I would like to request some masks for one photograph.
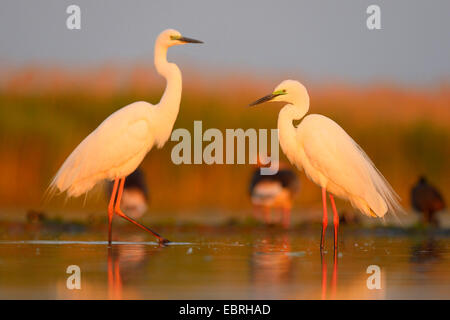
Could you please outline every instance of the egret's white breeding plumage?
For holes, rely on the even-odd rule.
[[[305,173],[311,180],[322,188],[323,212],[323,220],[321,244],[322,249],[324,245],[324,235],[327,225],[327,214],[326,194],[328,190],[334,216],[334,245],[337,249],[337,239],[339,219],[336,209],[333,195],[350,201],[352,205],[366,215],[374,217],[382,217],[389,211],[393,212],[402,211],[396,193],[360,147],[336,122],[322,115],[316,114],[305,116],[309,109],[309,96],[305,87],[297,81],[285,80],[278,85],[272,93],[250,104],[251,106],[270,101],[280,101],[289,103],[281,109],[278,119],[278,130],[280,145],[290,162],[296,165],[299,169],[303,169]],[[292,121],[303,119],[296,128]]]
[[[113,190],[108,208],[109,226],[109,243],[111,243],[111,231],[112,219],[114,212],[124,218],[156,236],[160,242],[168,242],[164,238],[125,215],[120,209],[120,204],[126,176],[134,171],[155,144],[160,149],[169,138],[179,110],[182,88],[182,80],[181,73],[176,64],[167,61],[167,51],[169,47],[189,43],[203,43],[200,41],[184,37],[177,30],[169,29],[162,32],[157,38],[154,50],[154,61],[157,72],[166,79],[166,88],[160,101],[156,106],[144,101],[135,102],[120,109],[112,114],[81,142],[65,161],[50,184],[50,190],[66,191],[68,196],[76,197],[89,191],[94,185],[103,180],[114,180]]]

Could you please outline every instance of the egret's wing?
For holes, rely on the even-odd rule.
[[[300,131],[305,153],[313,167],[319,171],[335,184],[343,189],[349,194],[360,198],[367,202],[370,207],[377,215],[382,216],[386,213],[388,207],[395,211],[400,208],[397,200],[397,196],[390,186],[365,153],[349,135],[337,124],[332,120],[326,117],[318,115],[310,115],[304,119],[305,123],[305,127]]]
[[[151,145],[149,130],[150,126],[148,118],[149,106],[143,106],[141,102],[132,104],[121,109],[114,113],[99,125],[99,127],[83,140],[66,160],[56,175],[51,185],[55,186],[62,192],[68,190],[69,195],[77,196],[87,191],[100,180],[107,178],[114,178],[113,174],[129,161],[135,157],[149,151],[149,145]],[[78,187],[73,187],[78,184]]]

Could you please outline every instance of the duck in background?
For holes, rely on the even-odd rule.
[[[422,219],[423,223],[427,225],[438,226],[439,224],[438,220],[435,214],[439,211],[443,210],[446,206],[443,198],[440,192],[433,185],[429,184],[427,180],[424,176],[420,176],[417,183],[413,187],[411,191],[411,205],[416,211],[422,215]]]
[[[137,219],[143,216],[146,211],[147,211],[149,198],[149,191],[143,170],[138,167],[135,171],[130,174],[125,181],[123,194],[122,196],[121,209],[129,216],[133,219]],[[113,189],[113,181],[107,183],[107,194],[108,198],[110,197]]]
[[[277,210],[281,218],[281,223],[284,228],[289,228],[290,224],[290,218],[293,198],[298,193],[300,185],[298,177],[294,171],[284,164],[280,164],[278,172],[274,175],[262,175],[260,168],[261,164],[258,162],[258,168],[255,169],[252,175],[249,188],[249,192],[252,204],[255,218],[260,219],[262,218],[266,224],[272,224],[272,211]]]

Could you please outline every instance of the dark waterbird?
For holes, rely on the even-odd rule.
[[[421,176],[416,184],[411,191],[411,205],[415,210],[423,215],[422,217],[425,224],[428,224],[436,226],[438,225],[438,221],[435,215],[435,213],[444,209],[445,207],[445,203],[443,198],[439,191],[433,185],[429,184],[425,177]]]
[[[299,180],[295,172],[288,168],[282,168],[274,175],[262,175],[259,167],[254,172],[252,176],[249,188],[249,191],[255,215],[258,216],[262,213],[266,223],[271,223],[271,210],[279,210],[282,214],[282,224],[286,229],[290,224],[290,215],[292,207],[292,202],[294,195],[299,191]]]

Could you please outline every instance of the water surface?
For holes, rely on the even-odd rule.
[[[84,230],[78,232],[40,235],[39,239],[22,239],[18,236],[0,241],[0,299],[7,299],[185,299],[436,299],[450,299],[450,238],[446,232],[428,232],[410,233],[383,229],[366,231],[350,228],[341,228],[341,239],[339,253],[336,257],[331,249],[333,236],[328,235],[327,251],[321,257],[318,247],[320,232],[318,228],[312,228],[286,231],[276,228],[222,227],[163,228],[164,235],[177,242],[162,248],[148,236],[133,229],[128,233],[116,234],[117,241],[108,247],[103,233]],[[81,271],[81,290],[69,290],[66,285],[67,277],[66,268],[71,265],[78,265]],[[373,264],[381,269],[380,289],[368,289],[367,284],[368,275],[367,268]]]

